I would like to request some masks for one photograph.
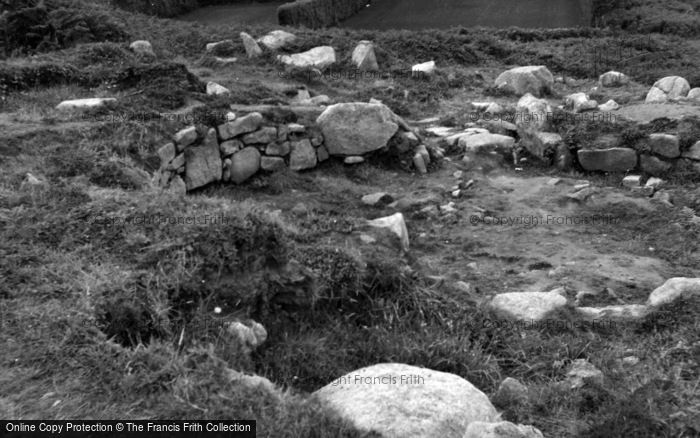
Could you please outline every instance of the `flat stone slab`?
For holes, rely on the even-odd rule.
[[[621,171],[625,171],[636,168],[637,162],[637,153],[633,149],[617,147],[606,149],[581,149],[577,152],[580,164],[585,170],[592,171],[606,171],[610,172]]]
[[[491,300],[490,305],[493,309],[500,313],[504,314],[510,318],[521,321],[539,321],[543,319],[550,313],[566,306],[567,302],[566,298],[554,290],[549,292],[515,292],[498,294]]]
[[[108,102],[114,102],[117,100],[114,98],[88,98],[84,99],[79,99],[63,101],[56,106],[56,109],[61,110],[69,110],[76,109],[93,108],[102,106]]]
[[[700,106],[696,106],[685,104],[662,103],[654,104],[643,103],[639,104],[627,105],[623,106],[615,113],[616,117],[621,117],[627,120],[639,123],[648,123],[661,118],[667,118],[677,120],[687,117],[700,117]]]

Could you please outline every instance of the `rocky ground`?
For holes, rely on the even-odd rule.
[[[427,57],[382,64],[398,58],[395,36],[294,31],[298,41],[274,51],[260,42],[260,52],[234,29],[229,49],[204,46],[224,39],[192,27],[170,37],[178,47],[194,46],[177,59],[183,71],[161,63],[173,60],[163,35],[183,24],[135,16],[159,24],[120,43],[100,43],[4,61],[3,73],[66,61],[84,74],[109,79],[95,82],[63,69],[68,81],[7,90],[2,102],[0,222],[2,226],[0,304],[4,356],[0,363],[0,412],[3,418],[256,418],[261,436],[371,436],[370,429],[384,436],[610,436],[694,436],[700,433],[698,292],[700,288],[700,216],[698,103],[689,89],[700,84],[687,74],[688,90],[677,78],[655,83],[671,71],[645,81],[634,72],[620,84],[605,87],[598,75],[571,75],[572,66],[545,65],[554,76],[498,81],[513,64],[493,59],[478,65],[440,60],[417,78],[409,70]],[[339,76],[284,67],[274,58],[326,45],[335,49]],[[353,67],[352,49],[371,35],[380,70],[392,75],[359,79],[341,73]],[[335,124],[315,121],[330,105],[363,101],[360,112],[379,112],[379,121],[338,117]],[[569,114],[570,120],[545,127],[516,117],[548,106],[550,114]],[[116,99],[85,110],[60,107],[62,101],[90,97]],[[357,145],[332,143],[334,128],[351,129],[357,122]],[[398,379],[398,384],[350,385],[350,393],[336,390],[357,377]],[[385,144],[376,151],[342,150],[382,138]],[[388,105],[391,116],[367,103],[372,97]],[[271,29],[246,28],[256,38]],[[260,168],[263,161],[280,163],[281,168]],[[599,108],[612,98],[620,109]]]

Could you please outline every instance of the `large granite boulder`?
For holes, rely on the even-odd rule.
[[[469,424],[477,421],[490,422],[498,421],[498,413],[486,395],[466,380],[456,375],[398,363],[385,363],[359,369],[337,379],[314,393],[321,402],[364,433],[376,432],[385,438],[463,438]]]
[[[325,144],[330,155],[349,156],[356,156],[385,147],[390,138],[398,131],[399,126],[393,113],[388,107],[382,104],[358,103],[341,103],[330,106],[318,117],[317,122],[321,129],[325,140]]]
[[[554,82],[553,74],[544,66],[526,66],[510,69],[500,74],[495,81],[495,85],[500,89],[521,96],[527,93],[530,93],[536,96],[542,96],[550,93]]]
[[[656,82],[649,91],[645,101],[648,103],[662,103],[671,100],[677,100],[686,97],[690,90],[690,86],[686,79],[679,76],[669,76],[661,79]]]

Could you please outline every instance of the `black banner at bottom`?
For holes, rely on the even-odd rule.
[[[97,420],[0,420],[0,438],[121,438],[171,437],[176,438],[256,438],[256,420],[250,420]]]

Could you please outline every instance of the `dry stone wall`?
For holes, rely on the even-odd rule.
[[[173,137],[171,141],[158,149],[161,165],[153,180],[158,186],[180,192],[186,192],[220,181],[241,184],[260,171],[274,172],[286,169],[301,171],[313,168],[333,156],[342,157],[346,164],[360,163],[364,161],[363,155],[388,147],[405,148],[402,153],[409,154],[412,148],[418,149],[418,138],[407,130],[406,124],[392,122],[397,116],[382,104],[347,103],[329,106],[314,124],[284,123],[274,123],[268,120],[259,112],[251,112],[238,118],[232,113],[227,114],[227,121],[215,127],[208,127],[205,133],[193,126],[180,130]],[[352,141],[353,147],[348,143],[345,148],[337,148],[344,137],[338,137],[340,124],[353,132],[347,139]],[[376,113],[382,114],[386,119],[375,120]],[[354,118],[350,119],[348,114],[355,112]],[[329,152],[329,145],[334,146],[333,152]]]
[[[280,25],[299,26],[305,26],[311,28],[319,28],[337,25],[343,20],[350,17],[366,6],[368,0],[300,0],[281,5],[278,9],[278,21]]]

